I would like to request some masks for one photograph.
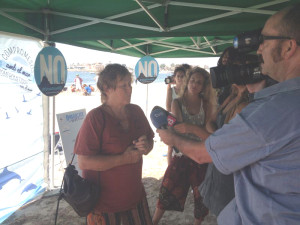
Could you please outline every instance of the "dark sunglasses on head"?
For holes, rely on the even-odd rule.
[[[259,43],[261,44],[266,40],[280,40],[285,39],[290,40],[294,38],[283,36],[266,36],[261,34],[259,37]],[[297,45],[300,45],[300,42],[296,41]]]

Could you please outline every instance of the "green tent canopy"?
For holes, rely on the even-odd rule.
[[[265,22],[272,14],[285,7],[300,1],[298,0],[196,0],[148,0],[91,0],[87,1],[77,0],[20,0],[16,1],[6,0],[1,0],[0,11],[0,31],[29,36],[46,41],[57,42],[92,49],[139,57],[147,55],[159,58],[192,57],[202,57],[219,56],[224,49],[232,44],[233,37],[242,32],[262,28]]]

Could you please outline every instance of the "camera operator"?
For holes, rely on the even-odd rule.
[[[292,7],[285,8],[268,19],[261,33],[259,48],[257,52],[261,57],[261,73],[268,75],[279,83],[255,93],[253,101],[247,106],[227,124],[210,136],[204,143],[195,142],[183,138],[168,130],[157,130],[162,140],[167,144],[179,148],[183,153],[199,163],[213,162],[220,171],[225,174],[233,173],[235,186],[235,198],[223,209],[218,218],[218,224],[222,225],[259,224],[298,225],[300,220],[300,181],[299,177],[300,169],[300,122],[299,118],[300,112],[300,29],[300,3]]]
[[[224,50],[219,59],[217,65],[220,66],[232,65],[233,64],[238,60],[239,60],[239,55],[240,55],[237,49],[235,49],[232,45]],[[231,89],[231,85],[227,85],[218,89],[218,101],[219,105],[222,105],[226,98],[230,95]]]
[[[186,79],[186,71],[184,67],[182,66],[177,66],[174,71],[174,75],[171,77],[168,78],[171,80],[166,82],[168,86],[167,89],[166,108],[167,111],[171,112],[171,106],[172,100],[179,97],[183,91],[183,87]],[[170,85],[174,84],[174,86],[173,87]]]
[[[210,210],[210,212],[217,216],[234,197],[235,196],[234,189],[234,182],[233,175],[231,174],[226,175],[218,171],[216,167],[212,162],[208,166],[204,181],[202,183],[199,189],[200,193],[203,198],[203,202],[206,207]],[[226,124],[249,103],[249,94],[245,85],[240,85],[232,84],[230,90],[229,96],[225,99],[223,103],[219,106],[216,114],[214,120],[209,123],[206,127],[209,132],[213,132],[221,128],[225,124]]]
[[[264,79],[260,81],[254,83],[242,85],[233,84],[229,85],[231,88],[229,95],[219,107],[215,116],[211,123],[207,124],[206,128],[209,132],[213,133],[216,129],[220,129],[223,125],[228,123],[238,113],[240,113],[243,108],[248,105],[250,99],[254,93],[264,88],[275,84],[275,81],[268,77],[264,75]],[[212,163],[210,163],[207,169],[205,179],[202,183],[199,189],[200,193],[203,198],[203,202],[210,212],[218,216],[228,203],[233,199],[235,195],[234,190],[234,185],[233,174],[226,175],[218,171],[217,167]],[[247,54],[244,52],[239,54],[238,60],[233,60],[231,65],[240,64],[252,64],[258,62],[258,56],[253,54]]]

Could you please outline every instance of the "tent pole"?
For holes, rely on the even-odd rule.
[[[50,185],[50,189],[54,189],[54,164],[55,166],[54,161],[55,151],[54,153],[55,147],[55,96],[53,96],[52,99],[52,123],[51,142],[51,174]],[[52,46],[55,47],[55,43],[53,42],[49,42],[49,16],[47,11],[44,11],[44,16],[45,16],[44,20],[45,26],[44,43],[44,47]],[[48,124],[50,120],[50,116],[48,116]],[[50,134],[49,124],[48,126],[48,131]],[[50,110],[47,111],[50,112]]]
[[[47,185],[47,189],[49,189],[49,155],[50,143],[49,136],[50,138],[49,129],[49,97],[45,95],[42,95],[43,116],[43,129],[44,147],[44,161],[43,165],[44,167],[44,180]]]
[[[147,82],[147,86],[146,101],[146,109],[145,114],[147,117],[148,113],[148,84]],[[149,56],[149,46],[147,43],[146,48],[146,55]],[[139,2],[137,0],[135,1]]]
[[[54,186],[54,170],[55,162],[54,164],[55,148],[55,96],[53,96],[52,99],[52,131],[51,138],[52,142],[51,149],[51,171],[52,169],[51,176],[51,187],[53,190]]]
[[[146,100],[146,110],[145,113],[147,117],[148,114],[148,85],[147,83],[147,87]]]

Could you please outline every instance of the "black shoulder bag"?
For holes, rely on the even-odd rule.
[[[71,163],[67,167],[64,174],[63,181],[61,186],[57,204],[57,207],[55,217],[55,225],[56,225],[59,205],[60,200],[63,199],[69,204],[80,217],[86,217],[94,208],[99,200],[100,190],[99,186],[85,179],[78,175],[78,172],[72,164],[75,155],[74,153]],[[98,183],[99,185],[99,172],[98,174]]]
[[[85,179],[78,175],[78,172],[72,164],[75,154],[73,154],[72,160],[65,170],[63,178],[63,182],[62,182],[58,199],[56,212],[55,217],[55,225],[57,224],[57,218],[60,199],[64,199],[71,206],[80,217],[85,217],[93,210],[97,203],[99,199],[100,194],[99,181],[99,171],[97,177],[97,185]],[[103,118],[104,120],[102,134],[105,126],[105,119],[103,113]]]

